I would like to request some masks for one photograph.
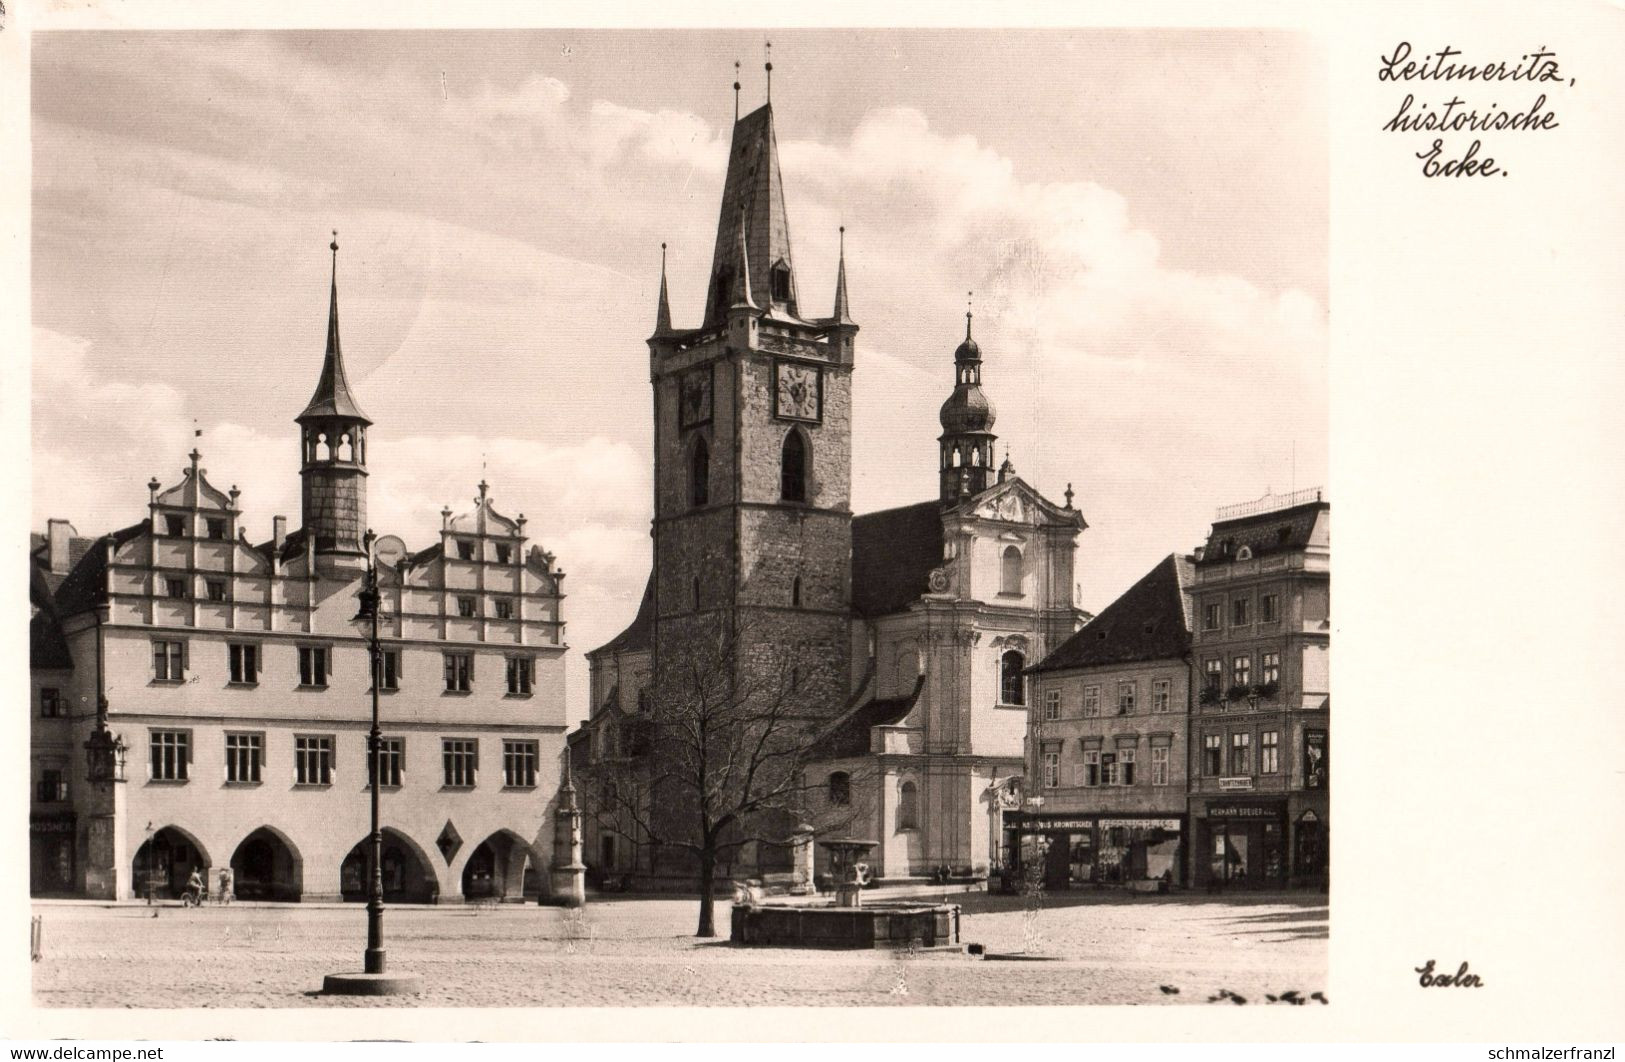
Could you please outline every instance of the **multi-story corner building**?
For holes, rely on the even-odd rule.
[[[1190,588],[1194,569],[1190,558],[1170,555],[1033,668],[1025,810],[1010,817],[1012,869],[1042,860],[1045,887],[1063,888],[1087,884],[1183,884],[1189,835],[1187,813],[1187,727],[1190,699]]]
[[[52,520],[32,550],[32,884],[35,892],[109,898],[176,895],[197,868],[217,890],[227,869],[236,897],[270,899],[363,899],[369,818],[367,737],[373,683],[378,687],[384,736],[380,759],[385,899],[424,902],[519,896],[545,887],[555,845],[552,818],[565,730],[563,571],[525,536],[525,520],[497,512],[482,481],[469,513],[443,512],[438,542],[414,553],[391,535],[376,543],[383,649],[378,673],[369,675],[368,626],[357,620],[358,594],[367,564],[366,505],[370,423],[346,380],[338,333],[335,271],[327,346],[315,395],[300,416],[301,526],[291,532],[279,516],[267,541],[251,543],[238,491],[212,484],[195,450],[177,483],[149,482],[148,514],[137,523],[97,538],[82,538],[64,521]]]
[[[1329,646],[1330,508],[1318,489],[1222,508],[1194,562],[1192,684],[1197,693],[1190,724],[1190,810],[1194,839],[1191,870],[1193,881],[1256,885],[1325,884],[1329,823]]]
[[[953,388],[942,410],[934,497],[920,504],[854,517],[850,505],[852,402],[857,326],[850,313],[843,253],[830,317],[811,317],[798,299],[771,105],[736,120],[701,325],[675,329],[663,275],[649,355],[653,387],[655,499],[653,572],[636,618],[618,638],[588,654],[593,686],[585,762],[662,753],[641,744],[637,717],[670,691],[695,639],[718,627],[741,633],[733,670],[742,682],[770,683],[769,671],[789,675],[800,713],[831,725],[814,751],[811,815],[878,841],[870,865],[889,879],[936,872],[984,873],[998,852],[1002,799],[1022,770],[1027,666],[1077,629],[1073,560],[1084,518],[1070,503],[1054,504],[994,459],[993,408],[981,388],[982,354],[968,332],[955,354]],[[589,820],[588,857],[602,871],[658,876],[657,853],[628,823]],[[746,869],[772,871],[772,864],[745,852]]]

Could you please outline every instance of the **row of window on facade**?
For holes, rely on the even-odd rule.
[[[155,729],[149,732],[149,781],[182,783],[191,781],[193,754],[191,730]],[[228,732],[224,738],[225,761],[222,781],[235,785],[259,785],[265,780],[268,765],[266,735],[262,732]],[[335,735],[322,735],[295,735],[292,762],[293,783],[297,786],[324,787],[335,784]],[[442,787],[454,789],[476,788],[479,769],[479,738],[441,738]],[[503,739],[502,782],[503,788],[534,789],[539,762],[539,741],[529,739]],[[381,788],[401,788],[405,783],[405,737],[381,737],[379,753],[379,779]],[[367,755],[364,749],[359,775],[365,779]]]
[[[1257,599],[1257,612],[1255,621],[1253,608],[1254,600],[1252,595],[1235,596],[1230,599],[1230,626],[1234,628],[1278,622],[1281,617],[1278,593],[1261,593]],[[1204,604],[1202,630],[1207,631],[1217,631],[1223,629],[1224,601],[1209,601]]]
[[[1279,691],[1281,676],[1281,654],[1275,651],[1266,651],[1258,654],[1259,667],[1256,676],[1253,669],[1254,657],[1251,652],[1233,654],[1229,660],[1229,686],[1225,685],[1225,661],[1216,655],[1203,660],[1203,683],[1199,699],[1205,705],[1214,705],[1225,700],[1236,701],[1256,697],[1271,698]]]
[[[1120,745],[1113,751],[1088,747],[1083,752],[1081,785],[1088,787],[1126,787],[1141,784],[1136,772],[1136,748]],[[1170,760],[1170,746],[1158,745],[1151,748],[1149,785],[1156,787],[1171,785]],[[1045,745],[1042,754],[1042,786],[1053,789],[1062,787],[1061,772],[1061,748],[1057,745]]]
[[[188,517],[182,514],[165,514],[162,529],[162,537],[177,538],[191,537],[188,527]],[[224,518],[206,517],[203,521],[203,538],[215,541],[225,541],[228,536],[228,521]],[[471,562],[477,558],[477,547],[474,539],[454,539],[457,560]],[[512,543],[500,541],[493,543],[496,565],[510,565],[514,563],[515,554]]]
[[[1122,680],[1116,683],[1116,698],[1113,715],[1131,715],[1137,713],[1139,687],[1138,680]],[[1171,679],[1156,679],[1151,681],[1149,708],[1153,714],[1169,713],[1172,709]],[[1102,713],[1102,693],[1100,685],[1085,685],[1082,692],[1081,713],[1083,717],[1099,717]],[[1043,709],[1043,721],[1061,720],[1067,712],[1061,689],[1046,690]]]
[[[166,598],[172,600],[187,600],[194,596],[190,578],[169,576],[164,578]],[[518,618],[514,599],[502,596],[493,596],[488,599],[492,606],[487,618],[510,620]],[[204,583],[204,600],[214,603],[224,603],[229,601],[227,580],[205,578]],[[479,618],[478,607],[478,597],[474,595],[456,595],[454,605],[458,618]]]
[[[189,664],[189,645],[186,641],[156,640],[152,643],[153,682],[178,683],[186,681]],[[256,643],[228,643],[227,650],[229,685],[251,687],[260,683],[265,647]],[[299,687],[311,689],[326,689],[331,673],[331,647],[302,645],[296,647]],[[475,677],[475,654],[471,652],[442,652],[442,688],[449,693],[472,693]],[[527,656],[509,656],[505,658],[506,691],[510,696],[530,696],[534,688],[534,658]],[[384,649],[380,653],[374,681],[380,691],[399,691],[404,680],[403,653],[401,649]],[[62,716],[66,709],[59,688],[40,688],[40,715],[48,717]]]

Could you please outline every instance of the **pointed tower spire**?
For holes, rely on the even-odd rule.
[[[666,258],[667,244],[663,242],[661,246],[662,255],[660,284],[655,332],[656,337],[669,334],[672,330],[671,315],[669,305],[666,270]]]
[[[735,302],[742,277],[747,276],[753,305],[782,319],[800,320],[790,240],[771,104],[763,106],[737,120],[734,127],[719,213],[703,326],[710,329],[721,323]],[[749,234],[748,248],[740,238],[741,222]]]
[[[315,392],[298,420],[309,417],[336,416],[359,420],[370,424],[350,391],[343,363],[340,343],[336,277],[337,234],[335,229],[330,247],[332,254],[332,271],[330,283],[330,306],[324,362]]]
[[[839,263],[832,318],[836,324],[853,324],[849,313],[844,255],[844,225],[839,228],[840,238]]]

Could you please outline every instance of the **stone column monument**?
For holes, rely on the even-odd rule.
[[[550,870],[551,901],[560,906],[575,908],[584,907],[585,899],[584,883],[586,867],[582,860],[582,841],[581,812],[577,803],[576,794],[567,759],[555,813],[554,850],[553,864]]]

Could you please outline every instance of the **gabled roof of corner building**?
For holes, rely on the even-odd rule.
[[[936,500],[855,516],[852,521],[852,607],[857,614],[871,618],[900,611],[927,592],[929,572],[943,565],[943,528],[941,503]]]
[[[66,617],[90,610],[102,603],[106,569],[106,551],[98,548],[89,548],[56,589],[55,597],[58,617]],[[115,548],[149,531],[148,522],[144,520],[111,533]]]
[[[1088,623],[1031,669],[1040,672],[1183,657],[1191,643],[1189,614],[1184,589],[1192,581],[1193,565],[1188,558],[1170,554]]]
[[[1255,557],[1305,548],[1309,542],[1320,514],[1329,511],[1331,503],[1318,500],[1289,508],[1212,523],[1201,565],[1227,562],[1235,558],[1235,554],[1246,546]],[[1228,552],[1223,548],[1227,542],[1231,545]]]
[[[587,653],[589,657],[609,653],[645,650],[652,646],[653,623],[654,619],[653,580],[652,574],[648,581],[637,613],[630,625],[607,643]]]

